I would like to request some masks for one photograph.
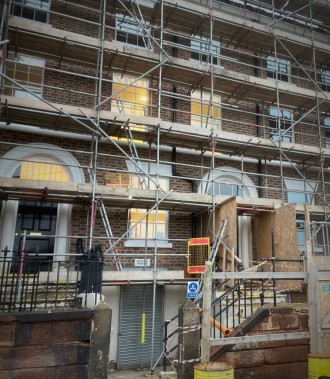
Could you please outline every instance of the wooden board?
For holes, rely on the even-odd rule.
[[[24,379],[57,379],[61,378],[72,379],[87,379],[87,365],[71,365],[69,366],[52,367],[36,368],[30,368],[7,370],[1,370],[0,378],[3,379],[7,378]]]
[[[299,259],[298,250],[298,244],[296,226],[295,204],[288,204],[274,210],[275,212],[263,213],[255,218],[255,228],[256,250],[257,260],[260,261],[263,259],[270,259],[273,253],[272,248],[272,229],[274,234],[274,254],[275,258],[293,260]],[[297,262],[276,262],[275,266],[275,270],[281,272],[294,272],[299,271],[300,264]],[[283,280],[276,283],[278,291],[291,290],[300,290],[301,287],[301,283],[297,281],[287,281]],[[272,269],[271,263],[264,265],[264,271],[271,271]]]
[[[216,208],[215,213],[215,233],[216,235],[222,223],[227,219],[227,226],[223,238],[223,240],[228,248],[236,253],[237,251],[237,206],[236,197],[232,197],[222,203],[220,207]],[[225,253],[225,249],[223,245],[220,245],[217,256],[217,266],[219,271],[232,271],[233,268],[231,264],[232,260],[231,255],[227,250],[225,260],[225,265],[223,258]],[[203,226],[202,230],[203,236],[209,236],[212,245],[214,238],[212,227],[212,214],[211,212],[206,216],[208,217],[204,216],[203,221]]]
[[[9,370],[31,368],[37,368],[57,366],[77,365],[88,365],[89,359],[89,349],[90,351],[89,343],[73,343],[69,344],[60,344],[40,346],[8,347],[0,347],[0,367],[4,370]],[[55,330],[53,334],[57,334]]]
[[[91,320],[69,320],[67,321],[58,321],[39,323],[17,323],[16,328],[15,341],[15,345],[23,346],[26,345],[40,345],[75,342],[80,341],[88,341],[90,338],[90,328]],[[53,333],[55,329],[57,333]]]

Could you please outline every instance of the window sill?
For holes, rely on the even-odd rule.
[[[141,240],[137,240],[131,239],[126,241],[125,240],[124,246],[127,247],[145,247],[145,241],[140,239]],[[173,247],[172,243],[165,241],[158,241],[157,243],[157,247],[160,248],[171,248]],[[152,240],[148,241],[147,242],[147,247],[155,247],[156,245],[156,241]]]
[[[289,84],[295,87],[298,87],[297,84],[292,82],[290,78],[288,81],[277,79],[277,80],[273,78],[267,77],[266,76],[266,80],[273,81],[273,82],[277,82]]]

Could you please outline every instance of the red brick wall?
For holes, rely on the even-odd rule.
[[[222,362],[226,362],[234,368],[235,379],[295,379],[303,379],[308,377],[308,355],[310,351],[309,343],[308,339],[257,343],[246,345],[237,345],[221,356],[218,360]],[[295,308],[294,306],[289,308],[271,308],[269,315],[247,334],[249,335],[298,332],[308,332],[308,309],[304,308]]]

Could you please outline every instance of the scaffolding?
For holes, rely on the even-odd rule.
[[[18,132],[49,138],[63,138],[66,151],[77,157],[88,183],[62,183],[27,180],[4,176],[0,178],[1,198],[5,200],[44,200],[78,206],[87,212],[85,234],[65,236],[71,243],[81,237],[88,248],[99,242],[109,244],[105,254],[113,255],[117,270],[122,270],[122,260],[137,258],[152,261],[154,296],[155,302],[159,260],[166,257],[185,266],[185,246],[191,237],[197,237],[201,231],[193,231],[194,235],[175,238],[164,234],[159,239],[163,211],[189,214],[195,221],[207,214],[211,235],[216,236],[215,210],[232,195],[236,196],[238,214],[248,216],[275,209],[289,202],[293,192],[308,203],[311,216],[316,222],[327,223],[329,211],[330,119],[330,53],[330,14],[327,1],[301,1],[298,5],[287,2],[276,7],[274,1],[197,0],[176,2],[171,0],[99,1],[88,0],[80,2],[56,0],[51,6],[39,9],[16,2],[2,1],[1,38],[1,114],[0,129],[3,154],[15,147],[23,147],[25,142],[16,142],[10,137]],[[138,216],[134,216],[124,232],[111,224],[118,213],[116,209],[142,209],[146,210]],[[132,231],[143,224],[145,235],[137,252],[123,248],[123,242],[130,240]],[[42,62],[24,62],[24,80],[19,75],[19,58],[29,55],[42,58]],[[125,97],[131,89],[144,95],[147,87],[147,99],[142,105],[134,103],[134,95]],[[180,181],[184,190],[171,190],[164,185],[164,179]],[[164,242],[177,244],[178,252],[174,254],[162,248]],[[298,218],[303,219],[306,210],[303,204],[296,204],[295,209]],[[105,227],[105,233],[99,231],[99,214]],[[172,172],[161,174],[163,166],[171,166]],[[231,178],[240,174],[240,184],[235,184]],[[219,186],[231,193],[219,196]],[[40,76],[38,87],[33,72]],[[252,197],[252,186],[258,193]],[[24,94],[24,98],[16,97],[19,92]],[[154,237],[148,237],[152,228]],[[294,189],[288,184],[296,182]]]

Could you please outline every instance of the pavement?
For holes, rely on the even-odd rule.
[[[108,379],[136,379],[147,378],[154,379],[152,378],[158,379],[159,377],[159,372],[164,370],[162,369],[164,368],[158,367],[154,370],[153,374],[150,373],[150,369],[125,370],[110,370],[108,373]],[[172,369],[170,368],[167,370],[169,371]]]

